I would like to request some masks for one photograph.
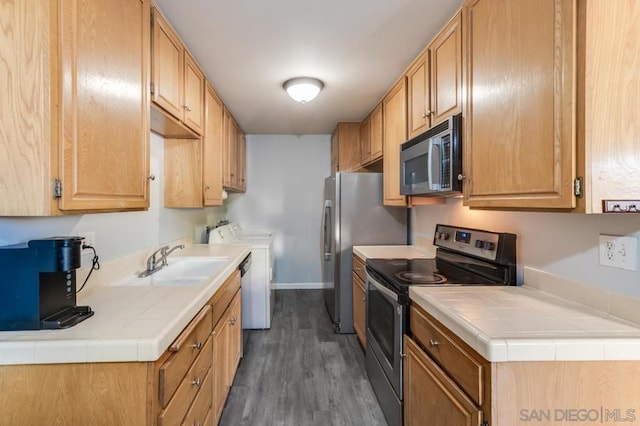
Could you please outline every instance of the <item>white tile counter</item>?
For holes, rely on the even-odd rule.
[[[228,257],[225,265],[206,280],[196,285],[166,286],[113,286],[106,284],[87,288],[78,294],[77,305],[90,305],[95,312],[93,316],[70,328],[61,330],[11,331],[0,332],[0,365],[26,364],[105,362],[152,361],[158,359],[167,348],[216,291],[233,272],[250,251],[250,244],[225,244],[221,245],[191,245],[170,255],[169,262],[180,257]],[[78,277],[78,287],[82,283]],[[125,274],[134,274],[133,270]]]
[[[435,248],[432,250],[412,245],[390,245],[388,246],[353,246],[353,253],[363,260],[370,258],[404,258],[408,259],[419,258],[431,258],[435,256]]]
[[[640,325],[615,317],[587,306],[576,303],[528,286],[516,287],[454,286],[450,287],[410,287],[411,302],[417,304],[457,335],[490,362],[523,361],[640,360]]]

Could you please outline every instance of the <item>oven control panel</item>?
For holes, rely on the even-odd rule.
[[[446,225],[437,224],[435,232],[433,243],[437,246],[461,253],[501,263],[509,263],[512,257],[515,262],[515,234],[499,233],[489,231],[467,228],[462,228]]]

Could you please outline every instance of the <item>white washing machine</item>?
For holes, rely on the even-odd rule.
[[[275,292],[272,287],[274,266],[273,242],[271,233],[260,233],[244,232],[237,223],[231,223],[212,229],[209,233],[209,244],[247,243],[251,245],[251,251],[252,261],[250,270],[244,276],[242,282],[242,329],[269,329],[275,304]]]

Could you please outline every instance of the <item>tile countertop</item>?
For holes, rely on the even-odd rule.
[[[602,360],[640,360],[640,325],[609,315],[604,312],[559,297],[529,286],[511,287],[460,286],[456,287],[411,287],[410,292],[411,302],[420,306],[453,332],[489,361],[494,362],[523,361],[579,361]]]
[[[173,286],[118,286],[104,285],[89,287],[78,295],[77,305],[90,305],[95,312],[94,316],[70,328],[61,330],[7,331],[0,332],[0,365],[103,362],[156,361],[222,284],[237,268],[239,264],[250,251],[250,244],[200,245],[188,246],[170,256],[169,260],[181,257],[228,257],[226,264],[208,279],[197,285]]]
[[[391,245],[389,246],[353,246],[353,253],[362,259],[365,260],[369,258],[405,258],[409,259],[416,258],[430,258],[435,256],[435,251],[413,245]]]

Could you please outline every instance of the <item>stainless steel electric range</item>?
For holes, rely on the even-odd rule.
[[[402,426],[402,410],[403,338],[408,322],[409,286],[496,285],[516,285],[516,235],[507,233],[502,233],[437,224],[433,240],[436,249],[436,258],[422,259],[366,259],[367,283],[366,308],[366,367],[370,381],[390,426]]]

